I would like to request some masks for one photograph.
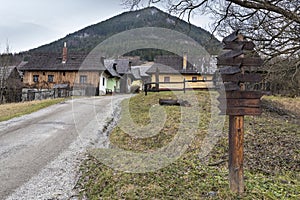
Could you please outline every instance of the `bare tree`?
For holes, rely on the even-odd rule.
[[[10,63],[11,55],[9,53],[9,46],[7,43],[5,52],[1,55],[0,56],[0,104],[2,104],[3,103],[5,98],[4,97],[7,85],[7,78],[9,71],[8,73],[8,68]]]
[[[186,16],[189,20],[193,14],[206,14],[211,13],[214,17],[214,22],[212,25],[212,32],[223,37],[236,30],[240,30],[250,39],[256,43],[256,49],[266,60],[265,66],[270,74],[266,77],[273,83],[280,86],[279,90],[290,90],[293,95],[300,95],[299,69],[300,61],[300,1],[294,0],[122,0],[123,4],[131,9],[135,9],[141,6],[148,6],[159,3],[166,5],[170,13],[176,14],[180,17]]]

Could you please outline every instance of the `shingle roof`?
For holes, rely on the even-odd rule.
[[[179,56],[173,55],[164,55],[160,56],[156,56],[154,62],[157,63],[167,66],[169,66],[178,71],[182,69],[183,63],[183,58]]]
[[[155,74],[157,70],[157,68],[159,69],[159,73],[164,74],[177,74],[180,72],[172,67],[162,64],[158,63],[154,63],[147,71],[146,73],[151,74]]]
[[[145,73],[150,69],[151,66],[132,66],[132,69],[136,69],[136,68],[140,70],[140,76],[143,77],[150,77],[149,74]]]
[[[132,68],[131,71],[133,75],[134,79],[139,80],[141,79],[140,70],[139,68]]]
[[[130,63],[129,59],[119,59],[115,60],[116,67],[116,71],[120,74],[127,74],[130,73],[128,74],[132,73],[130,71]]]
[[[159,69],[160,73],[165,74],[179,74],[177,73],[184,74],[188,74],[192,75],[196,74],[200,74],[205,63],[210,64],[204,59],[206,58],[198,59],[197,60],[194,67],[189,61],[187,64],[187,68],[183,70],[183,58],[179,56],[173,55],[164,55],[162,56],[158,56],[155,58],[155,62],[146,73],[151,74],[157,73],[156,72],[157,67]]]
[[[105,65],[106,69],[109,74],[114,77],[121,77],[116,71],[114,68],[114,64],[113,60],[103,62],[105,63]],[[112,61],[113,62],[109,62],[111,61]]]
[[[32,71],[36,70],[43,71],[66,71],[91,70],[100,71],[105,69],[101,61],[101,57],[97,55],[90,55],[79,53],[70,53],[68,54],[68,58],[66,63],[62,63],[62,55],[59,53],[34,53],[36,54],[32,54],[29,58],[28,63],[23,66],[20,67],[19,70],[24,71]]]

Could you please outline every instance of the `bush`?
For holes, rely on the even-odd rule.
[[[134,85],[130,87],[130,92],[133,93],[139,93],[140,91],[140,86]]]

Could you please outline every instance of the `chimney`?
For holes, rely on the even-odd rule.
[[[187,68],[187,54],[188,53],[184,52],[183,57],[183,70],[186,70]]]
[[[105,57],[101,56],[100,61],[103,66],[105,66]]]
[[[67,60],[67,45],[65,41],[64,44],[62,56],[62,63],[65,64]]]

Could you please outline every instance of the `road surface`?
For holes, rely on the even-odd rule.
[[[41,110],[35,113],[0,123],[0,199],[5,199],[21,186],[35,176],[48,164],[69,148],[70,144],[75,141],[79,141],[83,144],[75,145],[86,147],[94,142],[97,142],[97,137],[101,131],[106,125],[110,118],[114,117],[113,111],[117,108],[118,103],[123,99],[130,96],[109,96],[93,98],[82,98],[70,100]]]

